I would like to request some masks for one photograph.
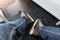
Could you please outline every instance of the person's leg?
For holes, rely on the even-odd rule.
[[[28,25],[31,21],[32,23],[32,20],[30,20],[25,16],[23,14],[23,16],[15,21],[10,22],[2,24],[0,24],[0,39],[3,40],[9,40],[9,38],[10,34],[13,29],[14,28],[18,26],[18,25],[22,25],[21,28],[21,32],[23,30],[24,32],[24,30]],[[7,37],[8,37],[8,38],[7,39]]]
[[[33,30],[34,28],[33,34],[36,35],[40,36],[41,37],[45,40],[60,40],[60,28],[58,28],[51,26],[44,26],[41,21],[42,20],[37,19],[39,20],[34,21],[37,22],[33,24],[35,24]]]
[[[39,37],[40,35],[43,39],[48,40],[60,40],[60,28],[58,28],[51,26],[43,26],[37,29],[39,30],[37,32]]]
[[[0,24],[0,35],[4,37],[2,38],[0,36],[0,39],[2,39],[6,40],[3,38],[7,38],[5,39],[8,40],[7,36],[8,37],[10,36],[8,36],[13,29],[15,27],[19,25],[20,24],[24,26],[25,28],[29,23],[30,22],[23,17],[21,17],[21,18],[15,21],[9,22],[10,23]]]

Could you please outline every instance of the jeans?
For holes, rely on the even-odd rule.
[[[58,28],[51,26],[45,26],[38,28],[38,29],[37,33],[38,31],[38,36],[40,36],[45,40],[60,40],[60,28]]]
[[[26,17],[22,17],[20,18],[15,21],[7,22],[9,23],[0,24],[0,40],[9,40],[9,38],[10,34],[14,27],[16,27],[20,24],[24,26],[20,26],[22,27],[20,31],[23,32],[25,28],[25,26],[26,28],[29,23],[28,19],[24,18]]]

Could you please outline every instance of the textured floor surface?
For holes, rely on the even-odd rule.
[[[33,2],[30,7],[30,5],[27,5],[25,9],[24,10],[30,14],[34,19],[37,19],[38,18],[42,20],[44,24],[50,26],[48,25],[52,26],[56,26],[55,25],[58,20],[59,19],[57,19],[54,17],[49,13],[39,6]]]

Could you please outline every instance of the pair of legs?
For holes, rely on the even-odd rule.
[[[30,16],[29,17],[26,17],[26,16],[22,15],[23,16],[16,20],[16,21],[12,21],[12,22],[4,23],[4,24],[0,24],[0,40],[10,40],[11,37],[11,40],[13,40],[12,37],[15,37],[16,39],[15,40],[18,40],[20,38],[20,36],[22,34],[22,32],[24,32],[26,27],[27,27],[29,23],[32,21],[31,19],[32,19]],[[31,31],[30,34],[32,34],[32,31],[34,35],[38,35],[38,36],[41,36],[44,40],[60,40],[60,28],[53,27],[53,26],[51,27],[51,26],[44,26],[40,20],[35,21],[34,25],[33,26]],[[15,28],[19,27],[19,29],[16,29],[17,30],[19,31],[18,34],[14,35],[14,32],[16,32],[16,31],[12,31],[15,30]],[[20,25],[18,26],[18,25]],[[35,30],[33,31],[33,30]],[[23,14],[23,13],[22,13]],[[30,18],[30,19],[29,18]],[[19,35],[18,35],[19,34]]]
[[[38,19],[34,23],[33,27],[31,28],[30,34],[32,34],[33,33],[34,35],[37,35],[43,38],[44,40],[60,40],[60,28],[57,28],[53,26],[44,26],[42,23],[41,20]],[[15,38],[11,40],[18,40],[20,38],[20,36],[18,36],[22,34],[21,30],[22,31],[21,28],[17,29],[19,32],[16,33],[13,32],[13,35],[12,35],[13,37],[12,38]],[[21,31],[19,31],[20,29]],[[18,34],[20,34],[18,35]],[[22,27],[23,28],[23,27]]]

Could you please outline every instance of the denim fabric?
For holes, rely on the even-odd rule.
[[[2,24],[0,24],[0,40],[9,40],[10,33],[13,29],[13,28],[18,26],[19,24],[24,25],[20,27],[22,27],[20,31],[22,32],[22,29],[24,32],[24,28],[28,25],[29,21],[24,17],[22,17],[20,18],[15,21],[10,22]],[[24,24],[21,24],[22,23]]]
[[[42,37],[43,39],[48,40],[60,40],[60,28],[58,28],[51,26],[42,26],[44,27],[40,27],[38,30],[38,35]]]

